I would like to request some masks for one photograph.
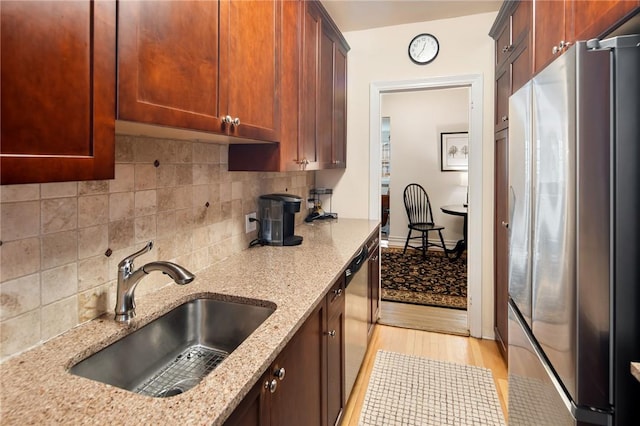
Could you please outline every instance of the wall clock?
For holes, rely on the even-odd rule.
[[[427,33],[423,33],[414,37],[409,44],[408,49],[408,53],[411,60],[418,65],[424,65],[433,61],[439,53],[439,43],[436,37]]]

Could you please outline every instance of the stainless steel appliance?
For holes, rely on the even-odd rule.
[[[640,359],[640,188],[640,35],[577,43],[510,98],[509,157],[510,208],[509,327],[509,425],[638,425],[640,385],[630,374],[630,362]]]
[[[364,244],[359,252],[350,263],[345,272],[345,389],[348,398],[355,382],[367,348],[368,324],[368,282],[369,278],[367,264],[368,250]]]
[[[289,194],[267,194],[259,197],[259,211],[261,230],[260,228],[261,240],[268,245],[281,246],[290,246],[302,244],[303,237],[294,235],[295,221],[295,213],[300,212],[301,197]]]

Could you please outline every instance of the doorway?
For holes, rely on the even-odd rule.
[[[370,117],[370,149],[371,157],[369,198],[370,202],[370,218],[381,218],[380,202],[382,191],[381,167],[382,155],[382,100],[384,95],[389,94],[430,90],[461,89],[468,91],[468,134],[469,140],[468,181],[478,183],[469,186],[468,205],[468,217],[469,239],[467,249],[468,293],[465,326],[471,336],[481,337],[482,329],[482,295],[481,286],[482,268],[481,257],[482,237],[481,228],[482,194],[481,190],[482,170],[482,75],[468,75],[465,76],[442,77],[408,81],[372,83],[370,89],[371,100]],[[390,214],[392,227],[389,233],[393,233],[393,208]],[[390,170],[393,177],[394,165],[391,163]],[[417,314],[422,320],[426,320],[423,314]],[[397,139],[394,133],[394,144]]]

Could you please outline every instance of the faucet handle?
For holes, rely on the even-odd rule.
[[[132,264],[133,260],[138,257],[146,253],[152,249],[153,247],[153,241],[149,241],[143,248],[136,252],[124,258],[118,265],[119,268],[122,268],[129,264]]]

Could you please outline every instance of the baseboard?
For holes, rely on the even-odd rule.
[[[403,248],[404,244],[407,240],[407,236],[401,237],[389,235],[388,241],[389,247],[398,247]],[[444,240],[444,244],[451,249],[455,247],[458,241]],[[440,240],[430,239],[429,243],[440,245]],[[439,250],[437,247],[434,249]]]

